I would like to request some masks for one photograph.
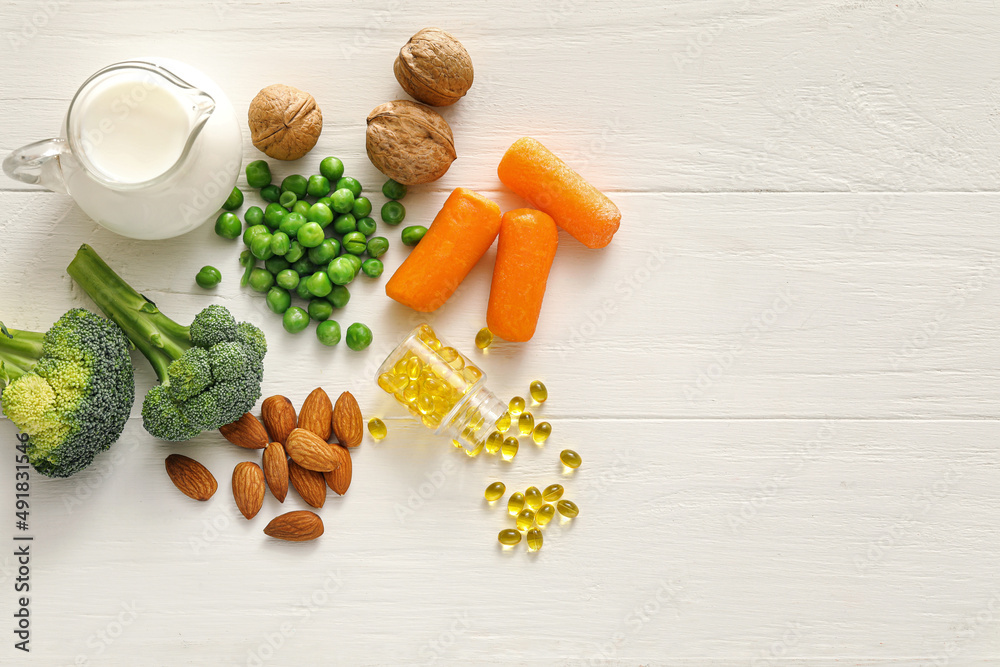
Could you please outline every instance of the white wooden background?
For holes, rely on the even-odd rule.
[[[221,82],[242,114],[257,89],[279,81],[311,91],[324,111],[325,127],[316,151],[276,173],[314,173],[322,155],[337,154],[370,190],[382,182],[364,156],[364,116],[378,103],[403,96],[390,71],[395,52],[415,30],[434,24],[458,35],[474,58],[477,79],[468,97],[448,110],[460,157],[442,180],[407,197],[408,225],[429,221],[449,190],[462,184],[496,196],[505,209],[523,204],[499,185],[494,169],[506,145],[525,133],[539,138],[612,196],[624,212],[621,230],[607,250],[589,251],[563,233],[537,335],[529,345],[498,345],[481,361],[494,389],[507,398],[541,377],[552,397],[537,414],[554,423],[554,434],[544,450],[526,446],[512,465],[466,458],[410,421],[370,379],[385,351],[420,318],[386,299],[379,283],[361,283],[339,321],[371,324],[377,342],[362,355],[284,333],[259,296],[238,289],[234,247],[205,227],[172,242],[136,243],[97,229],[66,198],[0,180],[0,318],[21,328],[44,328],[70,306],[91,305],[62,271],[80,242],[90,242],[137,287],[181,320],[214,301],[262,324],[270,338],[265,394],[284,393],[299,403],[314,386],[355,392],[366,414],[385,417],[391,437],[356,451],[354,486],[321,510],[328,533],[312,545],[276,544],[260,532],[268,518],[302,501],[268,502],[254,522],[237,518],[228,483],[233,465],[247,457],[213,433],[183,445],[154,442],[133,418],[116,447],[75,479],[33,481],[32,654],[23,656],[3,629],[0,662],[5,665],[473,665],[1000,665],[999,459],[1000,179],[1000,8],[991,0],[721,0],[602,3],[585,1],[468,3],[378,0],[362,5],[320,2],[41,0],[0,3],[0,150],[53,135],[75,87],[91,72],[113,61],[156,53],[188,60]],[[540,554],[499,551],[494,537],[507,520],[481,500],[482,488],[497,478],[516,488],[559,480],[556,452],[569,445],[582,453],[586,465],[563,481],[583,512],[577,522],[549,528]],[[427,319],[465,351],[484,322],[492,253],[441,311]],[[12,424],[2,422],[0,436],[8,454],[0,466],[0,615],[10,627],[14,606]],[[180,495],[164,475],[163,458],[184,452],[205,462],[221,482],[216,498],[200,505]],[[227,280],[209,297],[191,279],[205,262],[220,265]],[[387,273],[405,256],[393,230]],[[139,389],[151,386],[152,372],[137,356]]]

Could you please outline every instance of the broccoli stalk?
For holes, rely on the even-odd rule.
[[[42,356],[44,334],[40,333],[14,330],[12,334],[0,321],[0,391],[7,385],[30,371]]]

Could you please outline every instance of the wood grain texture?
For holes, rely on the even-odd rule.
[[[1000,663],[998,441],[1000,254],[997,142],[1000,125],[1000,86],[995,70],[1000,9],[992,2],[802,0],[602,3],[587,1],[482,5],[386,0],[348,9],[313,1],[93,2],[6,2],[0,10],[0,152],[55,134],[70,97],[83,78],[106,63],[154,52],[194,62],[224,85],[241,114],[260,87],[280,81],[314,93],[324,112],[324,131],[313,154],[274,168],[275,177],[316,171],[320,157],[337,153],[370,191],[383,181],[364,156],[364,118],[374,105],[403,96],[390,71],[398,48],[419,28],[437,24],[461,38],[474,60],[477,78],[468,96],[443,112],[453,126],[460,158],[444,178],[407,196],[407,224],[427,224],[453,187],[468,186],[497,199],[503,211],[525,205],[496,180],[496,163],[514,138],[534,135],[609,194],[623,212],[622,228],[608,249],[590,251],[563,233],[534,341],[476,352],[472,338],[484,323],[494,249],[443,308],[425,317],[384,298],[383,282],[359,278],[338,321],[369,323],[376,339],[367,353],[321,347],[312,334],[287,335],[259,295],[238,288],[238,243],[221,240],[208,226],[168,242],[132,242],[95,227],[68,199],[0,178],[0,321],[41,330],[71,306],[94,307],[63,271],[79,243],[90,243],[136,287],[179,321],[216,302],[263,327],[270,342],[263,392],[286,394],[297,407],[314,387],[354,393],[365,416],[384,417],[390,437],[353,450],[353,486],[320,510],[327,533],[314,543],[278,544],[261,533],[270,517],[308,506],[294,493],[281,505],[270,494],[253,522],[241,518],[227,487],[205,504],[181,496],[163,473],[163,458],[175,452],[194,457],[225,481],[238,461],[260,459],[210,432],[182,445],[154,441],[142,430],[138,404],[121,441],[71,480],[32,479],[32,655],[26,661],[9,638],[0,645],[0,664],[91,665],[666,665],[673,667],[994,665]],[[422,320],[476,359],[504,400],[543,378],[551,398],[533,411],[554,425],[544,449],[525,444],[514,463],[468,458],[415,423],[372,382],[377,365],[404,333]],[[560,481],[582,510],[577,521],[549,525],[539,554],[500,550],[495,533],[511,524],[503,509],[483,502],[482,489],[499,478],[512,490]],[[0,616],[15,612],[13,460],[0,472]],[[208,294],[192,281],[204,263],[222,269],[224,282]],[[386,276],[406,257],[396,229],[387,229]],[[556,463],[563,446],[580,451],[585,465],[569,476]],[[139,393],[155,382],[146,360],[135,353]],[[15,428],[2,420],[0,443],[14,443]],[[246,159],[259,158],[246,136]]]

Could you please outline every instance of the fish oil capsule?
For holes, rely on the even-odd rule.
[[[564,487],[559,484],[553,484],[543,489],[542,496],[543,500],[547,502],[556,502],[561,498],[564,492]]]
[[[516,523],[518,530],[525,531],[532,527],[535,521],[535,513],[530,509],[525,508],[519,512],[516,518]]]
[[[537,528],[528,529],[526,536],[526,541],[529,551],[537,551],[541,549],[543,544],[543,539],[542,532]]]
[[[487,438],[485,442],[485,452],[492,454],[496,453],[500,450],[503,440],[503,435],[495,430]]]
[[[372,437],[377,441],[386,437],[387,433],[387,427],[381,419],[377,418],[371,418],[368,423],[368,429]]]
[[[514,529],[504,529],[499,532],[498,536],[498,540],[502,545],[509,546],[513,546],[519,544],[521,540],[521,533]]]
[[[582,459],[579,454],[572,450],[567,449],[562,451],[560,454],[560,461],[566,466],[573,469],[577,468],[582,464]]]
[[[452,439],[452,443],[454,447],[459,448],[463,448],[463,445],[456,439]]]
[[[540,445],[544,443],[551,434],[552,428],[551,424],[548,422],[537,423],[531,433],[532,439],[535,443]]]
[[[505,412],[496,422],[496,426],[497,430],[502,434],[507,432],[511,425],[511,415],[509,412]]]
[[[408,403],[415,403],[419,395],[419,385],[415,382],[410,382],[405,388],[402,393],[405,401]]]
[[[484,447],[484,442],[480,442],[475,448],[471,450],[463,448],[466,454],[470,457],[476,457],[483,451]]]
[[[520,492],[515,492],[510,497],[507,505],[508,513],[513,516],[516,516],[524,509],[525,501],[524,495]]]
[[[500,499],[504,494],[506,488],[504,482],[498,481],[490,484],[486,489],[484,494],[487,501],[492,502]]]
[[[547,399],[548,395],[546,386],[540,380],[535,380],[530,385],[529,390],[531,398],[537,403],[544,403]]]
[[[463,377],[470,383],[474,384],[483,377],[482,371],[477,367],[469,365],[462,370]]]
[[[539,526],[546,526],[556,514],[556,508],[551,504],[546,503],[540,507],[536,514],[536,521]]]
[[[534,426],[534,420],[533,415],[529,412],[525,411],[518,417],[518,426],[520,434],[525,435],[532,433]]]
[[[417,398],[415,404],[421,415],[430,415],[433,411],[433,398],[426,394],[420,394]]]
[[[405,365],[406,376],[411,380],[415,380],[419,378],[422,370],[422,365],[420,361],[417,357],[414,356],[409,358]]]
[[[476,334],[475,341],[476,346],[480,349],[483,350],[487,349],[493,343],[493,334],[488,328],[484,327]]]
[[[516,396],[509,400],[508,408],[509,413],[514,416],[520,415],[525,410],[525,399],[519,396]]]
[[[506,461],[512,460],[517,454],[519,447],[519,443],[516,437],[507,437],[503,442],[501,446],[501,456]]]
[[[536,486],[531,486],[524,493],[526,502],[529,508],[536,511],[542,504],[543,501],[541,492]]]
[[[377,381],[378,386],[388,393],[395,393],[396,390],[393,381],[393,374],[390,372],[385,372],[380,374]]]
[[[556,505],[558,512],[563,516],[569,518],[574,518],[578,516],[579,510],[576,504],[571,501],[563,499],[558,501]]]

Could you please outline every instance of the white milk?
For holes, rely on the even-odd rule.
[[[113,77],[80,100],[82,107],[78,109],[83,150],[91,164],[107,178],[124,183],[140,183],[158,176],[174,165],[181,155],[190,132],[189,117],[183,105],[190,103],[177,97],[174,92],[158,84],[154,77],[135,76]]]

